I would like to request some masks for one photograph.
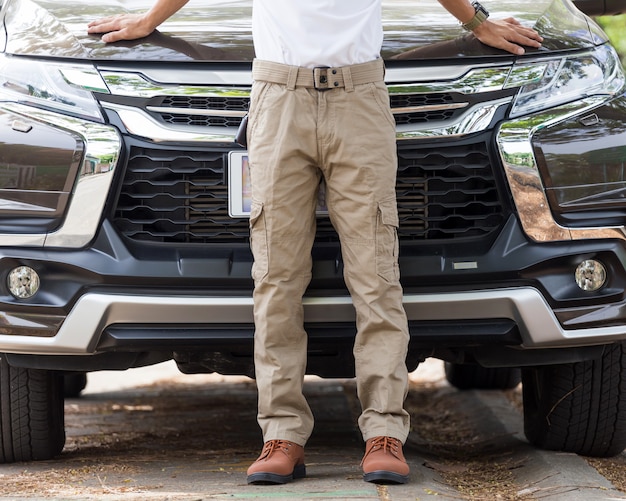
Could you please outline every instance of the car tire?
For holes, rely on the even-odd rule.
[[[45,370],[17,368],[9,365],[4,356],[0,354],[0,463],[8,463],[25,461],[50,459],[61,453],[65,442],[63,384],[62,373]]]
[[[64,374],[63,379],[63,393],[65,398],[78,398],[87,385],[87,377],[86,373],[78,372],[69,372]]]
[[[453,386],[460,390],[481,389],[493,389],[502,390],[511,389],[517,387],[521,380],[521,373],[519,369],[515,368],[486,368],[479,365],[469,364],[461,364],[445,362],[445,373],[447,381]]]
[[[626,448],[626,342],[606,346],[601,359],[574,363],[523,369],[524,430],[529,443],[543,449],[571,452],[586,456],[609,457],[619,454]]]

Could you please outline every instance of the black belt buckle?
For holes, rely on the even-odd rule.
[[[313,67],[313,85],[316,90],[321,91],[329,90],[330,88],[329,86],[328,71],[331,67],[325,66]]]

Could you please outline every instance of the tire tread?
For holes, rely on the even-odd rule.
[[[587,456],[608,457],[618,454],[626,448],[626,344],[619,343],[607,346],[602,357],[596,360],[527,369],[523,370],[524,416],[526,436],[532,444],[545,449],[572,452]]]
[[[0,463],[50,459],[61,452],[65,442],[63,398],[62,393],[62,380],[60,375],[52,371],[18,368],[9,366],[4,358],[0,354],[0,441],[2,445],[0,452]]]

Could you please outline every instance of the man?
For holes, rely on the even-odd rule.
[[[398,271],[397,211],[395,198],[396,162],[395,122],[391,113],[380,52],[382,41],[381,0],[253,0],[252,28],[256,54],[247,133],[252,182],[251,243],[254,259],[255,370],[259,396],[258,419],[265,443],[260,456],[248,469],[248,483],[280,484],[305,476],[304,447],[313,429],[313,416],[302,392],[307,357],[306,334],[303,328],[302,297],[311,277],[311,249],[315,233],[315,211],[320,178],[325,178],[328,213],[341,241],[345,280],[357,313],[357,332],[354,347],[358,396],[362,406],[359,426],[367,447],[361,464],[366,482],[407,483],[410,473],[401,448],[409,433],[409,417],[403,406],[408,386],[406,356],[409,337]],[[525,53],[521,45],[539,48],[541,39],[534,30],[523,27],[514,20],[490,21],[479,4],[470,4],[468,0],[440,0],[441,4],[482,42],[518,55]],[[144,37],[184,5],[188,0],[158,0],[145,14],[114,16],[89,23],[89,33],[104,33],[103,42]]]

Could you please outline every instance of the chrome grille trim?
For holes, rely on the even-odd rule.
[[[197,143],[234,143],[235,128],[217,127],[187,126],[175,126],[160,122],[139,108],[103,102],[102,106],[117,113],[130,134],[138,137],[147,139],[156,143],[174,141]]]
[[[438,127],[435,127],[431,124],[420,124],[398,125],[396,136],[398,140],[423,139],[431,139],[434,137],[456,137],[484,131],[490,126],[498,110],[502,106],[506,106],[511,102],[511,98],[505,98],[491,102],[482,103],[470,109],[451,123],[440,123]]]
[[[147,106],[146,108],[149,112],[164,114],[181,114],[199,116],[236,117],[242,117],[247,113],[244,111],[218,110],[210,110],[187,108],[167,107]]]
[[[455,92],[469,95],[474,94],[490,92],[501,90],[505,87],[512,67],[507,65],[500,67],[472,68],[456,79],[451,81],[447,81],[439,75],[435,77],[432,81],[423,80],[424,76],[421,73],[422,68],[418,68],[419,74],[417,75],[413,74],[409,79],[409,83],[401,83],[393,78],[393,72],[387,73],[385,79],[387,83],[391,94],[403,94],[446,93]]]
[[[559,225],[553,217],[534,153],[532,138],[536,131],[593,109],[607,100],[606,96],[594,96],[529,116],[520,117],[503,123],[497,133],[497,143],[508,181],[524,232],[535,241],[540,242],[611,238],[626,240],[626,228],[622,226],[612,226],[588,228],[569,228]]]
[[[250,71],[235,70],[231,72],[182,69],[176,72],[178,82],[172,82],[172,75],[147,68],[141,71],[126,71],[122,69],[101,68],[100,72],[113,96],[143,100],[135,106],[103,101],[104,107],[117,111],[130,133],[155,141],[222,142],[230,140],[246,111],[252,82]],[[472,108],[470,101],[462,96],[501,91],[506,87],[511,71],[510,64],[497,67],[446,67],[433,69],[425,68],[391,68],[387,70],[386,81],[389,89],[393,113],[399,128],[398,139],[412,139],[428,136],[454,136],[482,131],[490,125],[486,115],[493,116],[498,105],[511,99],[484,102]],[[179,81],[206,82],[205,86],[197,83],[182,86]]]
[[[232,127],[208,126],[179,126],[159,121],[141,109],[112,103],[106,103],[102,106],[117,113],[127,129],[133,135],[156,142],[174,141],[216,143],[233,142],[236,129]],[[485,103],[472,108],[458,118],[455,122],[446,124],[440,123],[433,127],[432,124],[402,124],[398,126],[397,136],[398,140],[402,140],[439,137],[454,137],[484,131],[489,127],[499,107],[511,103],[511,98],[506,98]]]
[[[222,91],[226,88],[239,89],[247,88],[252,85],[251,70],[227,70],[180,69],[175,72],[153,68],[144,68],[132,71],[118,67],[102,65],[98,68],[112,94],[131,97],[150,97],[163,94],[190,95],[190,91],[197,91],[199,95],[212,90]],[[501,89],[506,82],[513,63],[496,67],[489,65],[460,65],[429,67],[420,67],[417,72],[415,67],[386,68],[385,79],[388,84],[410,92],[409,88],[419,85],[423,92],[447,92],[452,91],[469,93],[484,92]],[[203,82],[201,84],[181,86],[179,82]]]
[[[165,95],[173,96],[216,97],[232,96],[237,97],[249,97],[249,87],[252,83],[249,74],[244,87],[237,87],[225,83],[231,81],[236,72],[225,72],[222,86],[209,84],[199,85],[160,84],[145,77],[140,73],[117,71],[100,71],[112,95],[147,98]],[[187,75],[192,82],[201,77],[202,72],[191,72]],[[208,82],[213,81],[210,77],[211,73],[206,76]]]
[[[456,103],[444,105],[430,105],[407,107],[397,108],[393,108],[392,111],[393,114],[415,113],[420,112],[432,111],[453,110],[461,109],[466,107],[470,104],[467,102],[463,102],[461,103]]]

